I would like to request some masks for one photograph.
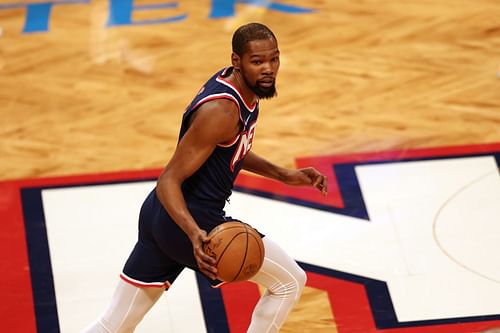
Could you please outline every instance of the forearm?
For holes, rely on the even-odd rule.
[[[276,165],[270,162],[254,153],[250,151],[245,158],[243,165],[243,169],[250,172],[258,174],[265,177],[270,178],[284,182],[287,171],[287,169]]]
[[[181,182],[174,179],[164,172],[160,177],[157,183],[156,193],[161,203],[175,223],[187,234],[190,239],[198,233],[200,229],[198,225],[190,213],[187,207],[181,188]]]
[[[288,169],[277,166],[270,162],[251,152],[249,152],[245,158],[243,165],[243,169],[260,175],[280,181],[288,185],[301,186],[312,186],[320,190],[323,195],[327,195],[328,191],[328,180],[325,176],[312,167],[303,168],[296,170]]]

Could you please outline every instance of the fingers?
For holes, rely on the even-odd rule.
[[[328,180],[326,176],[322,176],[322,180],[319,184],[318,188],[325,197],[328,193]]]
[[[204,252],[202,248],[201,247],[197,249],[196,253],[195,253],[202,262],[209,264],[213,266],[216,264],[216,260],[205,252]]]
[[[208,265],[202,262],[199,262],[198,265],[200,271],[211,279],[213,280],[217,279],[217,271],[214,266]]]
[[[199,258],[197,258],[197,264],[200,270],[201,271],[206,275],[212,279],[216,279],[217,271],[217,270],[214,263],[211,263],[208,261],[203,260]],[[212,258],[208,257],[209,258],[213,260]]]
[[[207,243],[211,241],[211,240],[214,236],[214,234],[210,235],[203,235],[202,237],[202,241],[203,243]]]
[[[203,249],[202,244],[208,241],[209,237],[203,234],[202,238],[203,242],[199,245],[194,247],[194,255],[198,266],[201,272],[208,276],[208,277],[212,279],[216,279],[217,270],[215,266],[216,260],[207,254]]]
[[[310,168],[310,172],[309,177],[311,178],[312,182],[312,186],[316,188],[321,191],[322,194],[326,196],[328,193],[328,181],[327,177],[322,174],[314,168]]]
[[[314,182],[313,187],[317,188],[322,194],[326,196],[328,193],[328,181],[326,176],[321,175],[319,176],[318,176]]]
[[[322,175],[318,173],[313,176],[314,178],[312,186],[318,188],[322,182],[324,177],[323,175],[322,177]]]

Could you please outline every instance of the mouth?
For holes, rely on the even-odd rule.
[[[263,86],[264,87],[268,88],[272,87],[275,83],[275,80],[271,78],[267,78],[258,81],[259,85]]]

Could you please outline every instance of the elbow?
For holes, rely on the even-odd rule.
[[[178,190],[180,190],[180,183],[176,182],[174,177],[173,177],[172,173],[165,169],[158,178],[156,185],[156,194],[159,200],[165,206],[168,201],[167,198],[171,198],[176,192],[176,186],[178,186]]]
[[[157,188],[157,192],[167,192],[171,191],[173,188],[180,188],[184,180],[184,179],[180,177],[170,169],[168,167],[163,170],[163,171],[158,178],[156,186]]]
[[[165,168],[160,175],[157,180],[157,188],[161,188],[160,189],[167,187],[169,187],[167,186],[174,183],[173,180],[174,178],[172,174],[168,168]]]

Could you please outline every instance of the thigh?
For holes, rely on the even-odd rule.
[[[131,284],[140,287],[151,287],[164,288],[168,289],[185,267],[166,255],[154,244],[149,243],[139,239],[131,253],[123,269],[121,276],[122,279]]]
[[[160,218],[158,206],[155,197],[154,189],[148,196],[142,205],[139,217],[139,229],[138,240],[128,258],[121,275],[122,279],[137,286],[144,287],[167,287],[173,283],[185,266],[178,262],[162,250],[155,238],[153,226],[156,219]]]
[[[140,220],[140,231],[139,238],[153,244],[169,258],[181,265],[198,271],[198,269],[193,252],[192,244],[189,238],[186,234],[168,214],[161,203],[158,199],[154,192],[149,199],[150,203],[144,206],[145,213],[141,213]],[[204,230],[208,233],[219,224],[226,222],[226,219],[222,211],[215,211],[202,204],[197,203],[187,202],[189,211],[200,228]]]

